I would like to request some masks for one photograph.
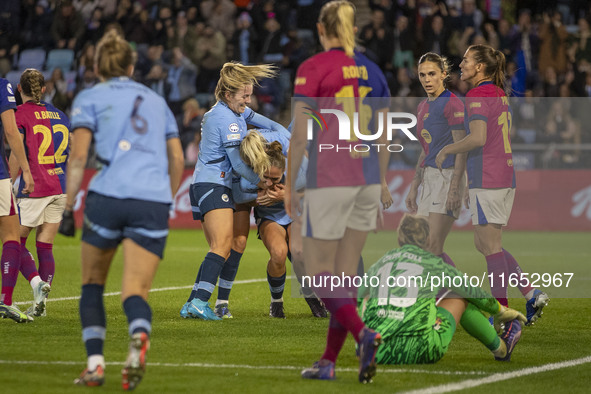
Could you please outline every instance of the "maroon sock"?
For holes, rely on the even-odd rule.
[[[36,242],[38,260],[39,258],[39,274],[42,280],[50,284],[51,285],[55,272],[55,264],[54,257],[52,251],[53,244],[40,242]]]
[[[456,266],[452,259],[444,252],[438,256],[443,259],[444,262],[453,267],[457,267]]]
[[[36,268],[35,262],[32,255],[28,250],[23,242],[21,237],[20,265],[20,271],[25,278],[30,282],[33,277],[39,275]]]
[[[333,315],[331,315],[329,323],[328,331],[327,336],[327,342],[326,346],[325,351],[321,358],[328,360],[335,363],[339,353],[346,339],[348,333],[346,329],[341,325]]]
[[[359,342],[359,336],[362,330],[365,326],[359,315],[357,311],[356,305],[352,303],[348,303],[348,304],[341,306],[334,314],[335,317],[342,326],[346,328],[346,330],[352,334],[356,342]]]
[[[16,241],[6,241],[3,245],[0,261],[1,261],[1,275],[2,279],[1,300],[3,302],[7,305],[12,305],[12,296],[18,277],[20,262],[20,244]]]
[[[503,251],[507,264],[509,274],[516,274],[512,276],[517,276],[519,287],[520,292],[525,296],[534,288],[529,285],[525,287],[521,286],[522,282],[521,280],[522,270],[521,268],[513,256],[507,250],[503,249]]]
[[[487,265],[489,274],[492,274],[491,293],[503,306],[508,306],[507,293],[507,284],[508,278],[506,274],[507,272],[507,263],[503,251],[487,256],[486,257]]]

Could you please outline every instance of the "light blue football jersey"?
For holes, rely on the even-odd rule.
[[[232,188],[232,171],[254,183],[258,183],[258,176],[239,159],[238,151],[240,143],[248,132],[247,124],[263,129],[267,129],[285,135],[289,135],[288,131],[279,124],[253,111],[248,106],[243,114],[234,113],[223,101],[219,101],[203,116],[202,127],[202,136],[199,153],[193,176],[193,183],[215,183]]]
[[[167,140],[179,137],[176,120],[163,98],[147,87],[125,77],[118,77],[96,85],[89,89],[81,91],[74,101],[71,118],[72,129],[87,128],[93,132],[98,160],[104,165],[90,183],[89,190],[111,197],[125,199],[137,199],[171,204],[172,200],[168,170]]]

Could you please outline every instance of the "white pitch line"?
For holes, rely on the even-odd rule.
[[[404,394],[437,394],[463,390],[491,383],[495,383],[519,377],[545,372],[591,363],[591,356],[581,358],[534,367],[527,368],[510,372],[502,373],[498,373],[485,377],[477,379],[470,379],[455,383],[449,383],[441,385],[433,386],[426,388],[404,392]]]
[[[238,369],[261,370],[295,370],[299,371],[307,367],[301,366],[277,365],[256,365],[234,364],[198,363],[154,363],[148,362],[146,366],[155,367],[168,367],[179,368],[183,367],[192,368]],[[486,375],[487,373],[483,371],[439,371],[416,369],[383,369],[379,368],[378,374],[391,374],[404,373],[450,375]],[[56,361],[12,360],[0,360],[0,364],[15,365],[84,365],[85,361]],[[336,368],[336,372],[358,372],[358,368]],[[122,362],[106,362],[106,365],[120,366],[125,364]]]
[[[181,286],[169,287],[155,288],[150,290],[150,292],[172,291],[177,290],[190,289],[194,286],[190,285],[191,286]],[[234,284],[247,284],[254,283],[265,282],[268,280],[265,278],[258,278],[256,279],[251,279],[234,281]],[[46,302],[68,301],[73,300],[79,300],[81,296],[74,296],[70,297],[52,298],[47,298]],[[103,296],[117,296],[121,294],[121,292],[111,292],[107,293],[104,293]],[[24,301],[22,302],[16,302],[13,304],[20,305],[27,305],[31,303],[31,301]],[[291,279],[294,277],[290,276],[285,279]]]

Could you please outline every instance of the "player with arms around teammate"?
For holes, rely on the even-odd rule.
[[[2,254],[0,258],[1,264],[0,270],[2,279],[2,285],[0,297],[0,316],[10,318],[18,322],[26,322],[34,320],[22,312],[16,305],[12,305],[12,295],[17,281],[20,263],[19,220],[16,200],[13,194],[8,163],[5,158],[4,137],[11,147],[11,156],[15,156],[22,169],[24,182],[23,193],[32,193],[34,189],[34,182],[28,162],[22,140],[19,134],[15,119],[16,101],[11,85],[5,78],[0,78],[0,115],[1,119],[0,130],[0,237],[2,243]]]
[[[296,169],[300,168],[306,148],[309,141],[309,159],[306,189],[303,202],[302,222],[303,250],[306,275],[314,279],[314,290],[331,314],[325,352],[312,368],[302,371],[302,377],[310,379],[335,379],[335,362],[348,334],[352,334],[360,349],[359,382],[368,383],[375,374],[375,353],[380,342],[380,335],[365,326],[356,309],[357,296],[355,287],[342,286],[333,291],[324,283],[330,283],[332,275],[355,277],[362,249],[368,232],[376,228],[381,192],[381,181],[385,173],[389,157],[386,148],[360,155],[346,149],[322,151],[318,148],[324,144],[352,147],[357,141],[339,140],[337,123],[329,123],[327,130],[316,130],[312,140],[307,141],[307,111],[313,98],[320,98],[320,103],[347,100],[356,105],[364,99],[390,97],[386,82],[380,69],[363,55],[355,51],[354,5],[347,1],[331,1],[322,7],[317,27],[321,45],[325,51],[310,58],[299,67],[296,78],[294,95],[296,100],[285,195],[285,206],[292,219],[299,204],[295,192]],[[383,134],[373,142],[377,144],[387,144],[387,134]],[[389,106],[386,102],[384,106],[377,109],[383,111]],[[376,120],[373,111],[368,118]],[[340,104],[338,110],[346,110]]]
[[[27,69],[22,73],[18,87],[23,103],[18,108],[16,115],[17,126],[23,138],[29,164],[36,186],[34,193],[24,194],[22,190],[24,183],[21,175],[17,196],[20,212],[20,230],[21,252],[20,271],[33,288],[34,304],[26,313],[30,315],[39,316],[45,315],[45,301],[55,274],[55,265],[52,247],[65,208],[66,200],[65,190],[66,180],[66,166],[69,153],[69,136],[70,120],[63,112],[51,105],[40,100],[45,90],[45,81],[42,73],[35,69]],[[26,241],[32,229],[36,229],[36,247],[39,260],[39,272],[31,254],[26,247]],[[12,155],[9,162],[13,180],[17,176],[19,168],[16,158]]]
[[[446,352],[458,324],[490,350],[497,361],[509,361],[513,350],[521,335],[521,324],[527,320],[521,313],[503,306],[493,297],[477,287],[472,287],[463,280],[455,281],[465,275],[454,267],[444,263],[440,258],[425,250],[429,236],[429,225],[425,218],[405,214],[401,220],[398,231],[399,248],[387,252],[367,273],[369,278],[378,278],[380,283],[359,289],[359,304],[365,323],[382,334],[383,342],[375,358],[379,364],[410,364],[433,363],[441,359]],[[432,280],[447,277],[453,286],[449,288],[457,297],[445,298],[449,291],[436,302],[436,296],[444,286]],[[500,337],[481,311],[494,315],[495,325],[505,324],[505,328]]]
[[[520,275],[522,271],[514,257],[502,247],[502,227],[508,223],[515,195],[515,176],[510,139],[511,121],[512,115],[508,99],[504,91],[505,71],[505,58],[503,53],[485,45],[473,45],[468,48],[460,65],[462,79],[474,87],[467,93],[465,102],[466,114],[465,121],[467,136],[461,140],[442,148],[436,158],[436,166],[441,169],[449,155],[468,152],[467,167],[469,186],[470,206],[474,228],[474,239],[477,250],[485,256],[489,273],[492,274],[491,292],[503,305],[507,306],[507,289],[506,285],[510,274]],[[528,285],[519,288],[526,300],[527,324],[533,324],[540,316],[543,308],[548,302],[550,298],[543,292]]]
[[[236,213],[231,189],[233,173],[263,187],[258,174],[252,171],[240,158],[239,148],[240,143],[247,133],[247,124],[263,129],[272,130],[289,136],[289,132],[279,124],[253,111],[249,107],[254,85],[259,83],[260,79],[273,77],[276,73],[274,67],[270,65],[245,66],[239,63],[228,62],[222,68],[215,92],[217,103],[204,115],[199,156],[196,164],[190,191],[190,196],[194,220],[200,220],[209,246],[209,250],[200,266],[192,292],[180,313],[182,317],[191,317],[207,320],[218,320],[222,319],[210,308],[209,301],[219,277],[220,281],[217,304],[221,313],[226,313],[229,294],[246,244],[246,239],[249,229],[248,222],[249,210],[243,210]]]
[[[446,59],[437,54],[430,52],[420,57],[418,66],[419,80],[429,97],[420,103],[417,110],[417,136],[423,148],[418,160],[414,177],[406,201],[407,209],[413,214],[428,217],[430,232],[430,237],[427,250],[440,257],[450,265],[455,266],[452,259],[443,251],[445,240],[454,222],[458,217],[466,184],[465,176],[466,154],[458,154],[447,158],[440,171],[436,168],[435,157],[441,148],[465,137],[464,122],[464,107],[462,101],[445,88],[445,82],[449,75],[449,65]],[[417,205],[418,188],[422,184],[422,192]]]
[[[72,117],[73,143],[67,171],[67,203],[60,232],[74,236],[74,224],[72,209],[81,184],[91,142],[94,138],[97,157],[103,166],[90,183],[85,205],[81,252],[82,268],[82,292],[80,302],[80,314],[83,338],[88,356],[87,367],[74,384],[89,386],[101,385],[104,381],[104,367],[103,345],[106,335],[106,318],[103,300],[103,292],[110,265],[119,244],[123,243],[123,257],[124,263],[121,294],[123,308],[128,320],[130,340],[128,356],[122,371],[122,384],[124,391],[137,387],[145,371],[146,353],[149,348],[152,325],[152,312],[146,300],[159,263],[162,257],[168,232],[169,210],[181,179],[184,161],[175,118],[164,100],[148,88],[130,79],[133,74],[135,55],[129,43],[112,30],[99,41],[95,63],[95,73],[101,77],[101,83],[80,93],[73,103]]]

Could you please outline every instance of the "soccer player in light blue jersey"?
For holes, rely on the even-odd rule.
[[[250,166],[263,161],[260,156],[268,156],[271,164],[261,177],[268,187],[263,191],[259,190],[256,185],[249,182],[242,177],[239,182],[233,182],[233,190],[235,201],[240,204],[252,202],[256,203],[254,211],[260,238],[269,252],[270,257],[267,267],[267,277],[271,294],[271,299],[269,315],[275,318],[285,318],[283,299],[283,294],[286,278],[286,258],[291,259],[289,247],[289,240],[291,236],[292,220],[287,214],[283,203],[284,185],[284,175],[286,167],[286,158],[289,141],[276,134],[264,133],[264,137],[259,131],[251,130],[241,143],[240,150],[242,160]],[[312,312],[315,317],[327,317],[327,311],[313,293],[306,296],[306,300]],[[305,161],[298,175],[298,188],[303,188],[305,184],[305,174],[307,167],[307,161]],[[299,273],[294,264],[294,272]]]
[[[209,300],[217,282],[220,277],[220,291],[229,293],[242,255],[242,251],[232,250],[234,235],[235,208],[231,189],[233,172],[264,188],[265,184],[259,180],[262,172],[256,173],[241,161],[239,151],[240,142],[247,133],[247,124],[284,133],[289,133],[282,126],[252,111],[248,106],[253,91],[253,87],[260,79],[273,77],[276,73],[272,65],[245,66],[239,63],[225,63],[222,68],[215,92],[217,103],[204,115],[199,157],[195,168],[193,182],[190,189],[190,195],[194,220],[201,220],[210,249],[200,267],[192,293],[180,312],[182,317],[192,317],[207,320],[220,320],[209,305]],[[241,232],[241,238],[245,247],[246,236]],[[264,163],[262,167],[268,167],[268,163]],[[240,213],[247,214],[247,210]]]
[[[134,53],[128,42],[113,31],[106,34],[98,44],[95,68],[102,82],[80,93],[74,101],[72,115],[73,144],[67,170],[67,201],[60,232],[65,235],[74,236],[73,206],[82,181],[90,144],[93,139],[98,159],[103,166],[90,183],[85,205],[81,252],[82,268],[82,292],[80,302],[82,333],[88,357],[87,367],[75,381],[77,385],[96,386],[103,384],[105,363],[103,353],[103,345],[106,333],[106,317],[103,302],[103,292],[110,265],[119,244],[123,244],[124,265],[121,296],[123,306],[129,325],[130,344],[128,356],[122,371],[122,385],[124,390],[134,389],[140,381],[145,371],[146,354],[150,343],[152,312],[146,300],[158,265],[162,257],[168,232],[169,212],[173,197],[179,187],[184,161],[176,122],[164,99],[148,88],[129,79],[133,73]]]

